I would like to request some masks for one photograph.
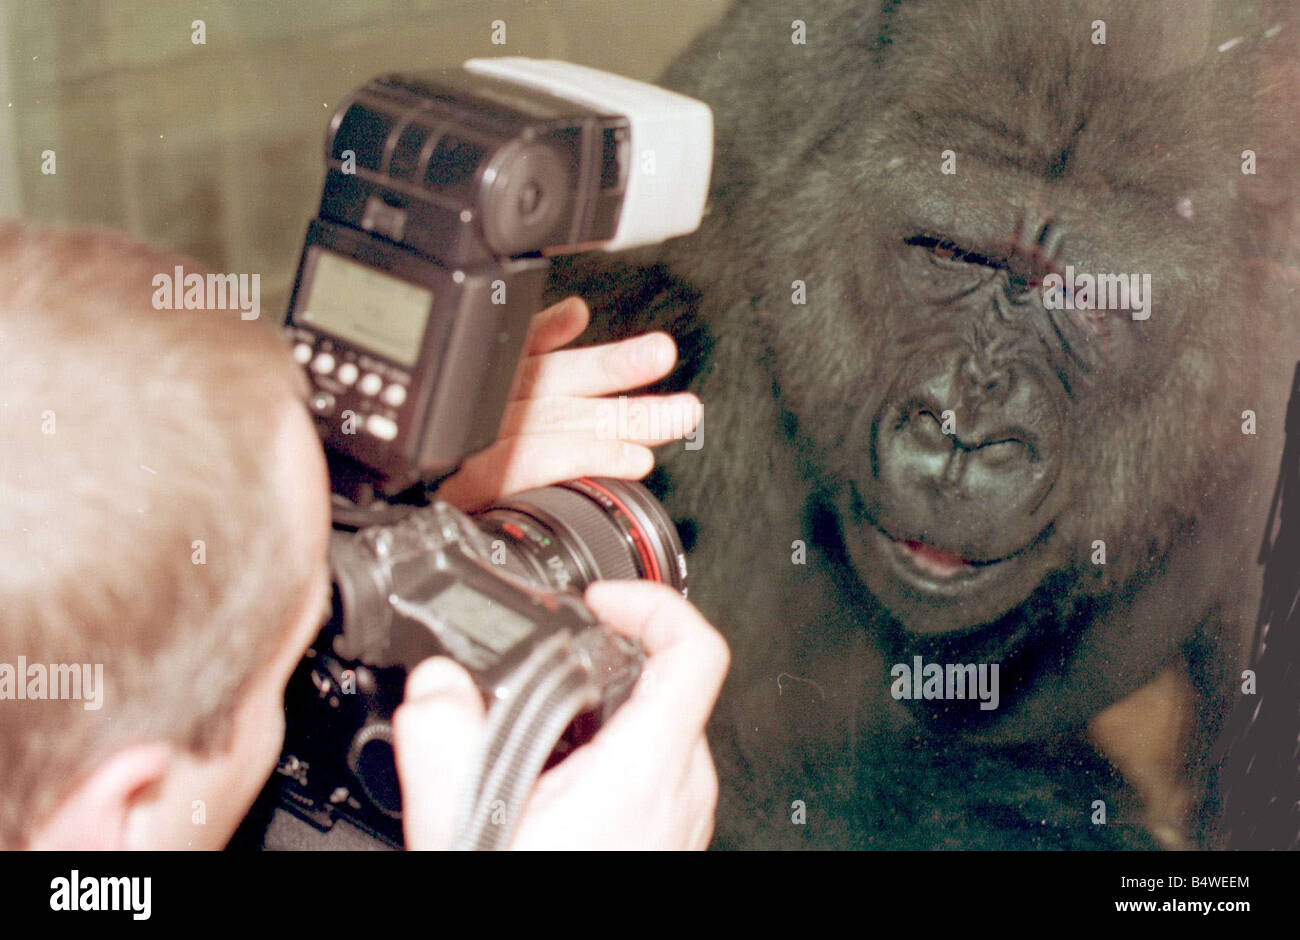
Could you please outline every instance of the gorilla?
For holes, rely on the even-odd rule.
[[[692,598],[730,639],[734,664],[710,731],[722,782],[715,847],[920,848],[1044,848],[1189,847],[1217,845],[1215,794],[1225,716],[1243,694],[1243,650],[1261,597],[1257,553],[1280,454],[1288,379],[1300,349],[1295,269],[1294,14],[1264,3],[945,2],[741,0],[672,65],[661,82],[715,108],[717,150],[707,215],[698,233],[662,246],[598,258],[577,255],[556,265],[548,298],[577,293],[590,302],[601,340],[657,327],[677,338],[682,362],[665,387],[693,389],[705,404],[701,449],[667,449],[651,482],[683,529],[691,552]]]

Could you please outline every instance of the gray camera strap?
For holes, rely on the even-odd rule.
[[[515,695],[497,701],[489,711],[484,746],[457,822],[455,850],[494,850],[508,847],[524,803],[548,758],[567,727],[582,711],[596,704],[588,674],[575,651],[571,634],[563,629],[540,644],[518,669]]]

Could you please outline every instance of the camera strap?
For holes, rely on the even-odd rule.
[[[496,702],[488,713],[486,740],[461,811],[454,848],[458,850],[496,850],[508,847],[522,807],[548,759],[567,727],[580,713],[598,703],[587,671],[577,655],[571,633],[562,629],[541,643],[518,669],[517,693]]]

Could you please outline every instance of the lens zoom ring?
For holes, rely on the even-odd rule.
[[[591,558],[595,562],[598,579],[635,579],[643,576],[636,566],[633,550],[615,523],[607,517],[603,510],[587,498],[570,490],[559,487],[548,487],[521,494],[508,502],[516,507],[524,510],[531,505],[567,525],[573,536],[585,545]],[[567,534],[556,533],[563,538],[568,538]]]

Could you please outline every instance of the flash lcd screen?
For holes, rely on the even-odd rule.
[[[295,320],[310,324],[409,368],[415,366],[433,301],[433,292],[328,251],[313,249],[313,273],[305,306],[295,316]]]

